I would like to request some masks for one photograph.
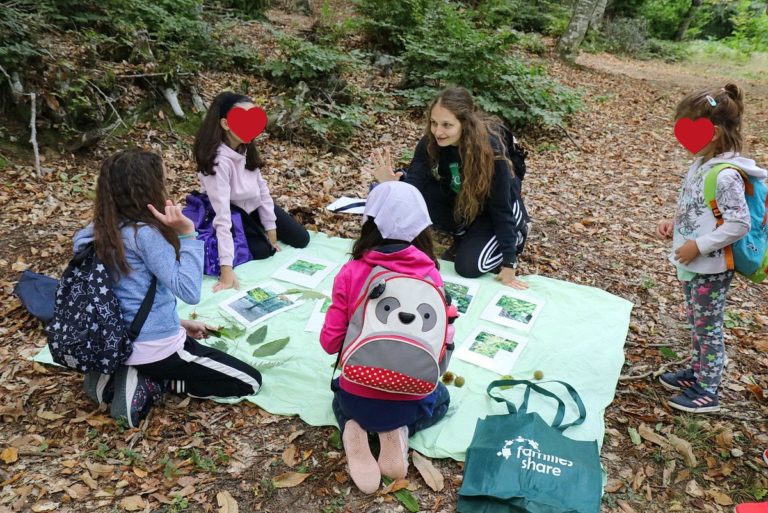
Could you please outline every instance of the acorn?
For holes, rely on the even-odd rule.
[[[457,376],[455,379],[454,384],[457,388],[463,387],[465,383],[465,378],[461,376]]]
[[[543,372],[540,370],[536,370],[533,375],[533,377],[535,380],[539,380],[543,379]]]
[[[446,371],[442,376],[442,381],[445,385],[449,385],[453,383],[455,378],[454,374],[450,371]]]
[[[506,374],[498,378],[501,380],[513,380],[514,378],[512,375]],[[499,387],[501,390],[505,390],[509,389],[513,387],[513,385],[507,385]]]

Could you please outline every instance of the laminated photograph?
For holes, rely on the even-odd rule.
[[[480,327],[475,329],[453,356],[501,375],[510,374],[513,366],[527,344],[527,340],[520,335],[508,333],[499,330]]]
[[[308,256],[302,254],[297,256],[285,265],[272,274],[272,278],[292,283],[303,287],[312,289],[316,287],[336,268],[338,264],[330,261]]]
[[[285,294],[286,289],[275,283],[268,282],[256,286],[232,297],[219,305],[222,311],[247,328],[249,328],[274,316],[298,306],[304,302],[298,299],[299,294],[289,295]]]
[[[312,313],[305,327],[305,331],[319,333],[322,329],[325,319],[325,315],[331,304],[331,295],[330,291],[323,291],[328,297],[316,300]]]
[[[445,293],[451,296],[452,300],[452,304],[456,306],[460,314],[466,315],[479,289],[479,282],[476,280],[470,280],[452,276],[444,279],[444,285]]]
[[[544,306],[543,300],[534,297],[528,294],[521,292],[509,290],[505,290],[497,294],[482,313],[482,319],[488,320],[501,325],[526,331],[530,330],[536,319]]]

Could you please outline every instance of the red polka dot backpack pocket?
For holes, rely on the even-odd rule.
[[[456,308],[448,303],[442,290],[427,277],[421,278],[396,272],[377,266],[372,269],[357,300],[339,358],[341,377],[346,383],[355,387],[391,394],[393,400],[420,397],[434,392],[441,375],[447,367],[453,350],[452,337],[453,329],[450,325],[457,316]]]

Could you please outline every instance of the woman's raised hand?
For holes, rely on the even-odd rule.
[[[186,217],[182,212],[182,206],[174,205],[171,200],[166,200],[165,204],[164,213],[159,212],[152,204],[146,205],[151,213],[163,224],[173,229],[179,235],[185,235],[195,232],[195,227],[193,221]]]
[[[389,181],[394,181],[399,180],[402,175],[402,172],[395,173],[391,155],[389,148],[382,150],[378,149],[374,150],[371,155],[372,168],[370,171],[374,176],[377,182],[381,183]]]

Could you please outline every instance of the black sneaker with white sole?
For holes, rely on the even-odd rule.
[[[666,389],[674,391],[679,391],[687,389],[697,383],[697,381],[693,369],[689,368],[676,372],[668,372],[659,376],[659,381]]]

